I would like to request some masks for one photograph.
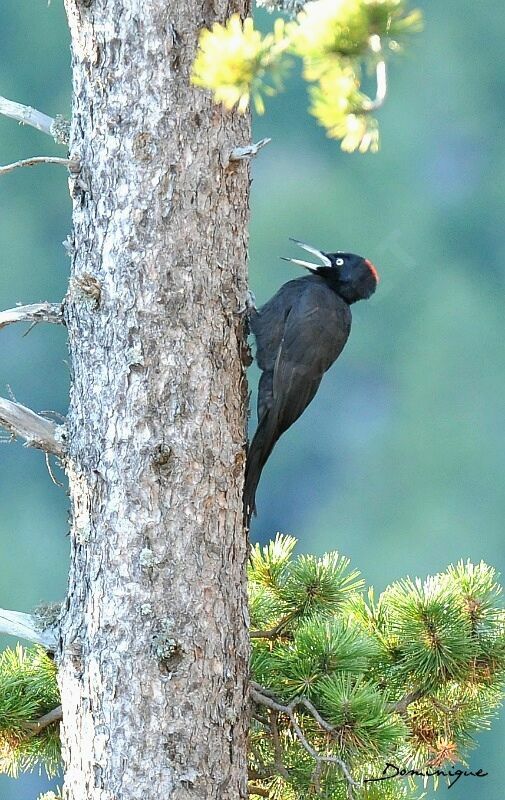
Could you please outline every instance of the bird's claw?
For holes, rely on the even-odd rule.
[[[244,301],[243,305],[239,308],[237,313],[240,315],[245,314],[248,318],[252,312],[257,311],[256,303],[256,299],[254,294],[249,288],[245,295]]]

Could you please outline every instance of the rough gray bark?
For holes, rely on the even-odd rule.
[[[247,1],[165,0],[66,0],[73,47],[74,93],[71,156],[82,161],[81,186],[75,185],[72,275],[65,307],[73,371],[68,428],[68,464],[72,509],[70,581],[59,674],[63,708],[64,797],[68,800],[235,799],[246,797],[246,706],[248,649],[245,586],[246,541],[241,521],[246,387],[241,359],[243,302],[246,283],[246,231],[249,181],[245,162],[225,166],[227,153],[250,142],[248,121],[211,106],[209,99],[188,84],[199,29],[236,11],[245,12]]]

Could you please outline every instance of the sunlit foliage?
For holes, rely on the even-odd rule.
[[[195,85],[211,90],[215,103],[221,103],[228,109],[236,108],[243,113],[252,101],[259,114],[264,112],[264,96],[272,96],[282,89],[294,55],[302,60],[304,77],[309,84],[310,110],[331,138],[341,139],[343,150],[377,151],[379,142],[377,121],[372,114],[383,102],[385,87],[377,86],[378,97],[374,101],[362,91],[362,71],[373,72],[381,63],[384,76],[386,53],[399,50],[405,35],[419,30],[422,22],[420,11],[407,11],[405,0],[315,0],[304,5],[289,3],[267,4],[270,11],[276,5],[291,18],[286,21],[281,16],[275,20],[273,32],[264,36],[254,28],[252,17],[242,21],[236,13],[223,25],[215,23],[210,30],[204,29],[200,35],[198,52],[194,63],[192,80]]]

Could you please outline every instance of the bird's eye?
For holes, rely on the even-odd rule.
[[[336,263],[337,266],[343,266],[344,264],[344,259],[340,258],[337,258],[335,263]]]

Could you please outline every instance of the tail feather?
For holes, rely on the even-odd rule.
[[[244,525],[249,528],[251,516],[256,513],[255,497],[262,471],[270,455],[277,440],[275,419],[271,411],[264,414],[259,424],[249,448],[246,465],[244,491]]]

